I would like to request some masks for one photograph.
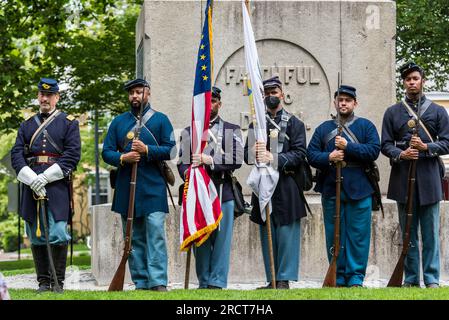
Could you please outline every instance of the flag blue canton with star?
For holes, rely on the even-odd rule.
[[[210,0],[208,0],[205,12],[205,17],[206,17],[202,32],[200,46],[198,51],[198,55],[195,75],[194,96],[203,93],[207,91],[211,91],[212,85],[211,78],[212,74],[211,65],[212,67],[211,58],[212,54],[211,50],[211,42],[212,34],[209,33],[211,9],[210,11]]]

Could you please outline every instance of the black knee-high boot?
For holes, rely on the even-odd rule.
[[[31,247],[35,266],[39,287],[37,291],[40,292],[50,291],[50,283],[51,285],[50,276],[50,268],[48,256],[47,247],[40,245],[32,245]]]
[[[52,251],[55,267],[58,283],[61,289],[63,289],[64,282],[65,278],[66,265],[67,257],[67,250],[68,246],[65,244],[63,245],[52,245]],[[53,279],[51,279],[52,286],[53,288]]]

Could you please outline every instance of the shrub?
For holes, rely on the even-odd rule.
[[[0,247],[6,252],[16,251],[18,248],[18,227],[17,229],[18,218],[17,214],[10,213],[7,220],[0,222]],[[23,230],[23,219],[21,222],[21,230]]]

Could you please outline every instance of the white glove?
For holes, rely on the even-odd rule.
[[[45,197],[46,195],[46,191],[45,187],[42,187],[42,188],[34,190],[33,188],[33,190],[38,197]]]
[[[59,165],[55,163],[47,169],[42,173],[38,175],[36,179],[32,182],[30,186],[33,190],[37,190],[43,188],[46,184],[62,179],[64,176],[62,170]]]
[[[29,186],[30,186],[33,181],[37,178],[37,174],[28,166],[24,166],[19,172],[17,176],[17,180]]]

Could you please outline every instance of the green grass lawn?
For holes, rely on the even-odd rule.
[[[73,250],[74,252],[81,251],[87,251],[91,250],[87,247],[87,245],[82,243],[80,244],[74,244],[73,246]],[[20,250],[21,254],[31,254],[31,248],[25,248]],[[68,246],[68,250],[70,250],[70,246]],[[15,251],[16,253],[18,252],[16,251]]]
[[[364,288],[312,289],[270,290],[185,290],[178,289],[163,293],[147,291],[134,291],[116,292],[94,291],[66,291],[62,294],[49,293],[37,294],[33,290],[25,289],[12,289],[9,291],[12,299],[19,300],[449,300],[449,286],[437,289],[401,288],[392,288],[370,289]]]
[[[10,276],[20,274],[33,273],[35,272],[34,267],[34,263],[32,259],[23,259],[25,260],[4,261],[0,261],[0,272],[5,276]],[[73,265],[77,266],[81,269],[90,269],[91,263],[91,256],[73,256]],[[69,256],[67,260],[67,265],[69,265]]]
[[[36,295],[35,290],[27,289],[9,289],[11,298],[15,300],[449,300],[449,286],[436,289],[404,288],[344,288],[273,290],[199,290],[195,289],[187,290],[175,289],[165,293],[146,291],[132,291],[117,292],[95,291],[76,291],[66,290],[63,294],[45,293]],[[6,276],[29,273],[34,273],[33,260],[21,260],[19,261],[8,261],[0,262],[0,271]],[[74,257],[74,264],[82,270],[90,269],[90,256]]]

